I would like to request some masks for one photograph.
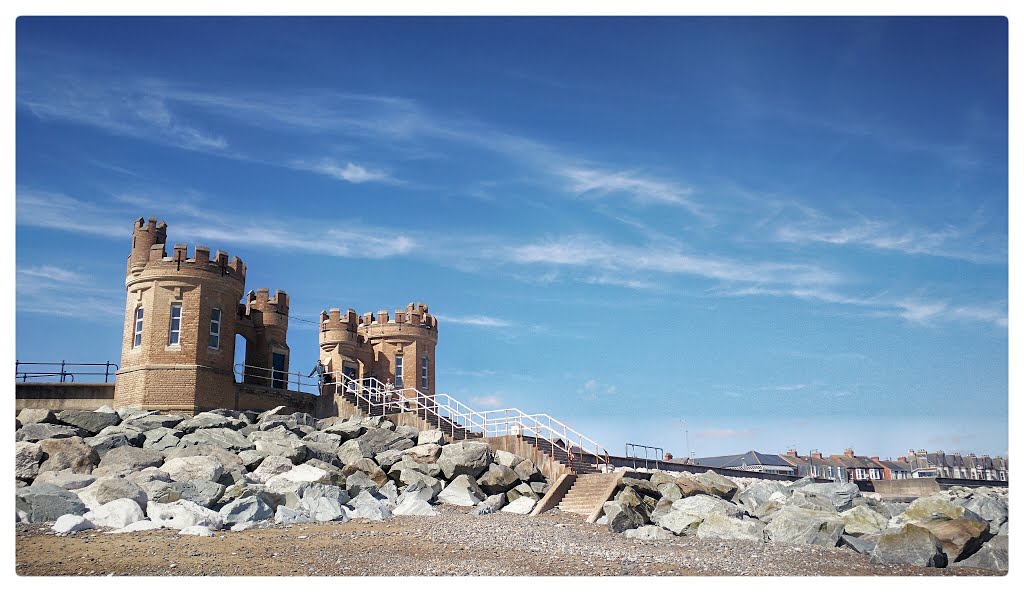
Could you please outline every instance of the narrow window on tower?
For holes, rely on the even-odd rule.
[[[136,310],[135,316],[134,337],[133,347],[135,348],[140,347],[142,339],[143,321],[143,307],[139,306]]]
[[[221,310],[218,308],[213,308],[211,312],[211,317],[209,341],[209,348],[214,349],[219,349],[219,344],[221,325]]]
[[[429,388],[429,382],[428,357],[422,357],[421,370],[421,387],[425,389]]]
[[[396,377],[395,382],[395,386],[398,388],[404,388],[403,379],[403,355],[396,355],[395,360],[395,373]]]
[[[180,333],[182,306],[182,303],[171,303],[170,327],[169,330],[168,345],[180,345]]]

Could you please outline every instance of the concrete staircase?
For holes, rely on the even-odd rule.
[[[613,494],[624,473],[620,472],[612,473],[589,473],[576,476],[575,481],[558,504],[558,509],[563,512],[587,516],[587,522],[593,522],[597,520],[604,504]]]

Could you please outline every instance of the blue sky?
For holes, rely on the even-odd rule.
[[[558,417],[617,453],[628,440],[685,454],[684,432],[697,455],[790,448],[897,456],[911,447],[1006,454],[1007,445],[1007,23],[1001,18],[193,19],[20,18],[17,23],[16,202],[17,358],[25,360],[119,361],[124,273],[133,219],[154,216],[168,222],[170,243],[204,244],[239,256],[248,264],[247,288],[285,289],[292,297],[292,369],[308,371],[317,355],[317,313],[331,307],[371,311],[425,301],[439,318],[438,388],[480,409],[513,406]]]

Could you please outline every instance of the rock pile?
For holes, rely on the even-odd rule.
[[[327,418],[319,421],[306,413],[279,414],[281,407],[264,413],[215,410],[188,417],[105,407],[94,411],[51,411],[44,409],[24,409],[17,418],[15,461],[17,521],[32,523],[48,522],[59,535],[97,528],[125,532],[164,528],[205,537],[220,529],[237,531],[261,525],[338,521],[354,519],[383,520],[393,515],[435,516],[434,504],[441,502],[473,508],[477,516],[501,510],[525,514],[549,486],[533,462],[475,441],[448,443],[441,431],[399,426],[382,417]]]
[[[729,479],[710,471],[700,474],[655,472],[646,479],[623,478],[612,501],[606,502],[599,523],[630,538],[649,540],[682,536],[774,542],[831,547],[843,546],[869,556],[872,563],[943,567],[956,562],[966,566],[1003,570],[1007,569],[1008,527],[1008,489],[991,487],[972,488],[956,487],[908,503],[886,502],[861,494],[856,484],[818,483],[806,478],[793,482],[741,478]]]

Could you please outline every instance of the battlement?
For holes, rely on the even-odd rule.
[[[437,319],[430,314],[428,305],[423,303],[409,303],[405,310],[395,310],[395,317],[391,318],[388,310],[379,310],[376,316],[370,312],[365,313],[357,319],[360,328],[392,326],[399,327],[406,326],[417,327],[434,331],[437,331]]]
[[[340,330],[354,332],[356,331],[359,323],[359,318],[354,309],[347,309],[346,313],[343,317],[339,308],[333,308],[328,311],[322,311],[320,314],[321,331],[335,331]]]
[[[244,262],[239,257],[230,257],[226,251],[217,250],[211,258],[211,248],[203,245],[195,245],[192,257],[188,256],[188,246],[180,243],[174,245],[172,252],[168,256],[166,240],[167,225],[164,221],[157,222],[156,218],[151,218],[147,221],[139,217],[133,225],[132,253],[128,258],[127,271],[128,275],[152,269],[161,272],[171,271],[188,273],[197,271],[223,277],[230,277],[244,284],[246,269]]]
[[[247,311],[256,310],[263,312],[268,312],[272,311],[287,316],[289,308],[289,298],[286,292],[282,290],[277,290],[274,297],[270,298],[268,288],[260,288],[254,292],[250,290],[246,296]]]

